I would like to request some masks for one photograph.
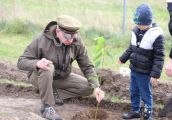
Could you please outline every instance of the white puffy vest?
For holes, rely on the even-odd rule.
[[[154,42],[158,36],[163,34],[162,29],[159,27],[152,27],[154,28],[150,28],[144,35],[140,43],[139,47],[144,49],[151,50],[153,49],[153,44]],[[137,46],[137,41],[135,33],[132,31],[131,44],[135,46]]]

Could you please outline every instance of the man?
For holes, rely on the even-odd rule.
[[[172,112],[172,95],[168,100],[163,108],[159,113],[160,118],[161,117],[163,117],[167,116],[168,113]],[[172,77],[172,47],[169,55],[169,60],[166,65],[165,68],[165,72],[167,76]],[[169,32],[172,36],[172,0],[167,0],[167,9],[169,13],[170,19],[168,26],[169,30]]]
[[[42,103],[41,112],[44,118],[51,120],[61,120],[60,116],[54,111],[53,105],[56,104],[63,105],[63,99],[72,98],[70,97],[86,96],[91,95],[94,89],[94,94],[99,103],[103,98],[105,93],[98,87],[100,86],[93,64],[91,63],[81,39],[78,34],[78,30],[81,28],[81,23],[76,19],[70,16],[62,15],[57,18],[57,21],[53,21],[48,24],[45,28],[43,32],[38,35],[27,47],[24,52],[20,57],[17,64],[19,69],[29,71],[29,78],[33,85],[35,85],[39,90]],[[72,63],[75,59],[79,66],[85,77],[72,73],[71,74],[72,67]]]
[[[170,20],[168,26],[170,34],[172,35],[172,0],[167,0],[167,9],[169,13],[170,17]],[[165,67],[165,71],[168,76],[172,77],[172,47],[169,55],[169,59],[170,58],[166,66]]]

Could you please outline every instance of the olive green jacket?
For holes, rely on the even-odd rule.
[[[19,69],[28,71],[32,72],[36,70],[37,70],[36,64],[40,59],[45,58],[52,61],[55,67],[55,78],[63,78],[67,76],[71,73],[72,67],[72,63],[75,59],[76,60],[81,70],[84,74],[84,75],[88,80],[91,86],[94,87],[98,87],[99,85],[98,78],[95,71],[94,67],[89,58],[87,54],[87,52],[84,46],[81,41],[83,41],[81,39],[77,34],[77,36],[72,44],[68,46],[66,46],[59,41],[54,32],[57,25],[56,21],[51,21],[46,27],[42,33],[41,33],[34,39],[33,40],[30,45],[28,45],[23,54],[19,58],[18,63],[17,65]]]

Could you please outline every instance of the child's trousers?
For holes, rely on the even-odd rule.
[[[140,112],[141,104],[141,102],[142,100],[147,111],[151,112],[152,114],[153,103],[152,90],[152,86],[150,82],[150,74],[146,74],[137,72],[131,70],[130,87],[130,95],[132,111]]]

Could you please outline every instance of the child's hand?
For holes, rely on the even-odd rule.
[[[151,77],[150,82],[153,86],[157,85],[157,83],[158,79],[156,78]]]
[[[125,64],[119,60],[118,59],[118,64]]]

